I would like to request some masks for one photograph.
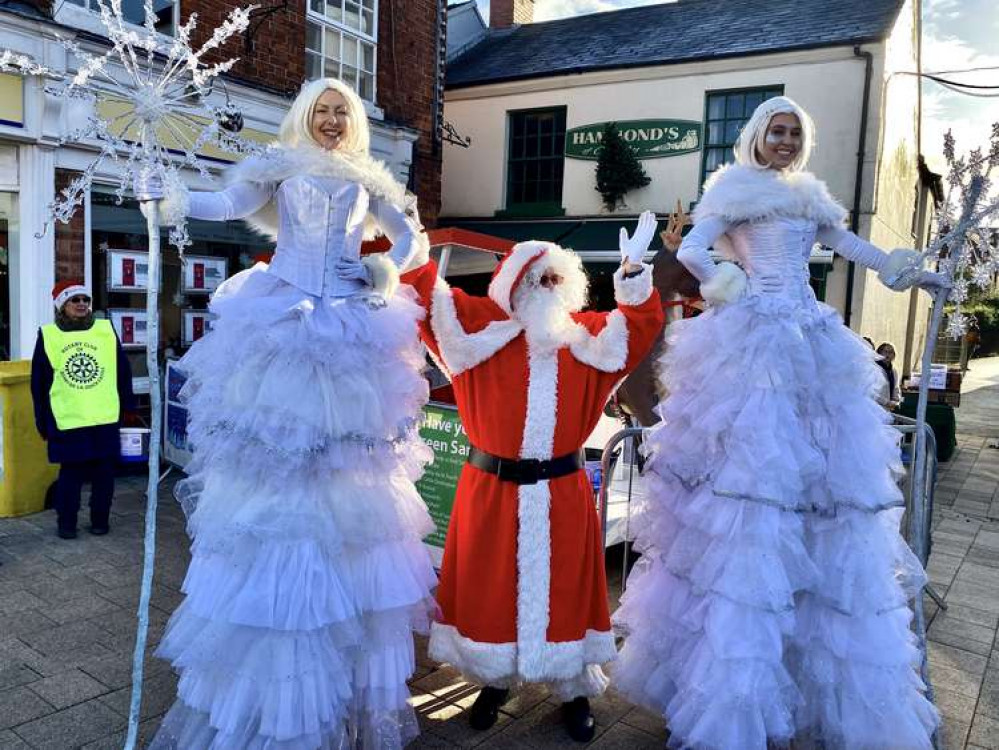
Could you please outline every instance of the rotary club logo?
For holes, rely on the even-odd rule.
[[[99,383],[103,376],[103,369],[94,356],[84,351],[77,351],[68,358],[63,368],[63,374],[67,381],[74,387],[83,389],[90,388]]]

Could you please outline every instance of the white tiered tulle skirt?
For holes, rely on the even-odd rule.
[[[643,552],[614,621],[627,637],[614,673],[615,684],[626,696],[662,714],[671,728],[671,747],[719,750],[759,750],[796,740],[796,746],[848,750],[908,750],[928,748],[939,720],[917,671],[920,657],[910,626],[909,600],[922,587],[924,573],[898,533],[904,501],[896,483],[900,467],[897,434],[873,398],[881,374],[872,351],[826,305],[753,296],[670,327],[670,344],[661,364],[666,398],[659,407],[662,420],[646,440],[648,497],[638,509],[636,546]]]
[[[319,748],[399,748],[419,733],[406,684],[414,669],[413,629],[425,631],[434,607],[430,591],[437,581],[422,539],[434,526],[413,484],[430,455],[414,429],[427,393],[415,324],[422,309],[403,294],[380,307],[362,298],[323,300],[306,295],[258,266],[231,279],[218,291],[211,307],[219,316],[212,333],[195,344],[180,365],[190,378],[182,394],[190,409],[189,435],[196,454],[180,490],[188,517],[192,558],[184,586],[185,600],[174,614],[157,652],[180,672],[177,702],[165,718],[153,746],[186,750],[311,750]]]

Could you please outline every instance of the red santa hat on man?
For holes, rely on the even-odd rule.
[[[80,295],[86,296],[88,299],[92,299],[92,295],[89,289],[83,282],[76,280],[64,281],[56,283],[52,290],[53,303],[56,310],[61,310],[64,304],[69,300],[75,296]]]
[[[508,314],[512,316],[517,292],[529,276],[540,276],[549,268],[560,276],[565,298],[569,303],[570,312],[575,312],[585,306],[588,282],[578,255],[553,243],[540,241],[528,241],[517,244],[496,269],[488,289],[489,297]]]

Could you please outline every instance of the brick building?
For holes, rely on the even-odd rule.
[[[441,120],[446,0],[273,0],[253,12],[249,29],[216,52],[217,59],[241,58],[211,95],[211,105],[235,104],[243,113],[245,137],[265,142],[273,139],[283,114],[304,81],[323,75],[340,77],[352,84],[363,97],[372,127],[372,150],[417,194],[424,223],[433,226],[440,207],[441,150],[438,124]],[[114,322],[123,311],[141,318],[145,297],[111,282],[113,266],[124,256],[140,254],[146,243],[144,222],[133,200],[116,201],[114,169],[96,176],[94,189],[70,222],[45,231],[47,202],[94,158],[93,144],[58,142],[70,128],[64,103],[44,90],[44,80],[0,73],[0,359],[30,357],[37,327],[53,317],[48,291],[57,279],[84,278],[94,289],[95,309],[109,311]],[[96,0],[0,0],[0,49],[18,52],[55,71],[72,70],[73,62],[57,37],[72,39],[92,53],[107,48]],[[269,252],[271,243],[240,225],[191,221],[189,256],[201,257],[216,279],[235,273]],[[161,316],[162,344],[176,351],[191,341],[191,320],[205,314],[208,295],[186,286],[180,260],[171,248],[165,248]],[[194,44],[203,42],[239,2],[221,0],[154,0],[158,31],[168,37],[193,13],[198,13]],[[142,24],[143,3],[123,1],[125,20]],[[216,152],[204,161],[211,172],[222,172],[228,159]],[[185,177],[192,188],[214,188],[193,171]],[[137,349],[133,364],[140,375],[145,365]]]

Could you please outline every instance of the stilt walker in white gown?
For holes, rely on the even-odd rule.
[[[789,744],[845,750],[911,750],[929,748],[939,719],[918,674],[920,655],[910,628],[909,600],[919,589],[925,575],[898,532],[904,499],[896,483],[900,466],[897,434],[874,397],[881,376],[872,350],[827,306],[817,301],[808,283],[808,258],[816,240],[877,273],[893,290],[944,285],[943,276],[921,270],[919,256],[908,249],[885,253],[842,228],[846,213],[830,196],[824,184],[803,170],[813,139],[812,121],[794,101],[781,97],[764,102],[747,123],[736,146],[737,162],[710,177],[678,257],[700,280],[710,311],[673,326],[661,376],[668,397],[659,407],[662,420],[648,439],[648,498],[639,510],[637,545],[643,553],[614,621],[628,637],[613,676],[622,693],[662,714],[670,727],[672,747],[718,750],[757,750]],[[716,263],[707,252],[711,246],[735,262]]]
[[[336,748],[400,748],[418,733],[406,683],[415,668],[412,629],[425,630],[435,610],[430,591],[437,581],[422,539],[434,526],[413,484],[429,456],[415,429],[427,392],[416,325],[423,311],[408,295],[393,293],[401,267],[425,261],[427,246],[417,219],[406,216],[403,189],[368,153],[368,128],[362,102],[350,88],[333,78],[305,85],[280,128],[280,145],[231,169],[229,188],[218,193],[188,193],[177,186],[165,187],[164,214],[222,221],[244,218],[258,228],[278,235],[274,260],[239,273],[219,287],[210,308],[218,317],[212,332],[197,342],[179,364],[189,378],[182,395],[189,409],[194,458],[183,486],[193,553],[183,588],[186,598],[173,615],[157,652],[181,673],[177,701],[165,718],[152,747],[182,750],[306,750]],[[389,253],[362,261],[359,254],[365,231],[376,226],[394,242]]]

